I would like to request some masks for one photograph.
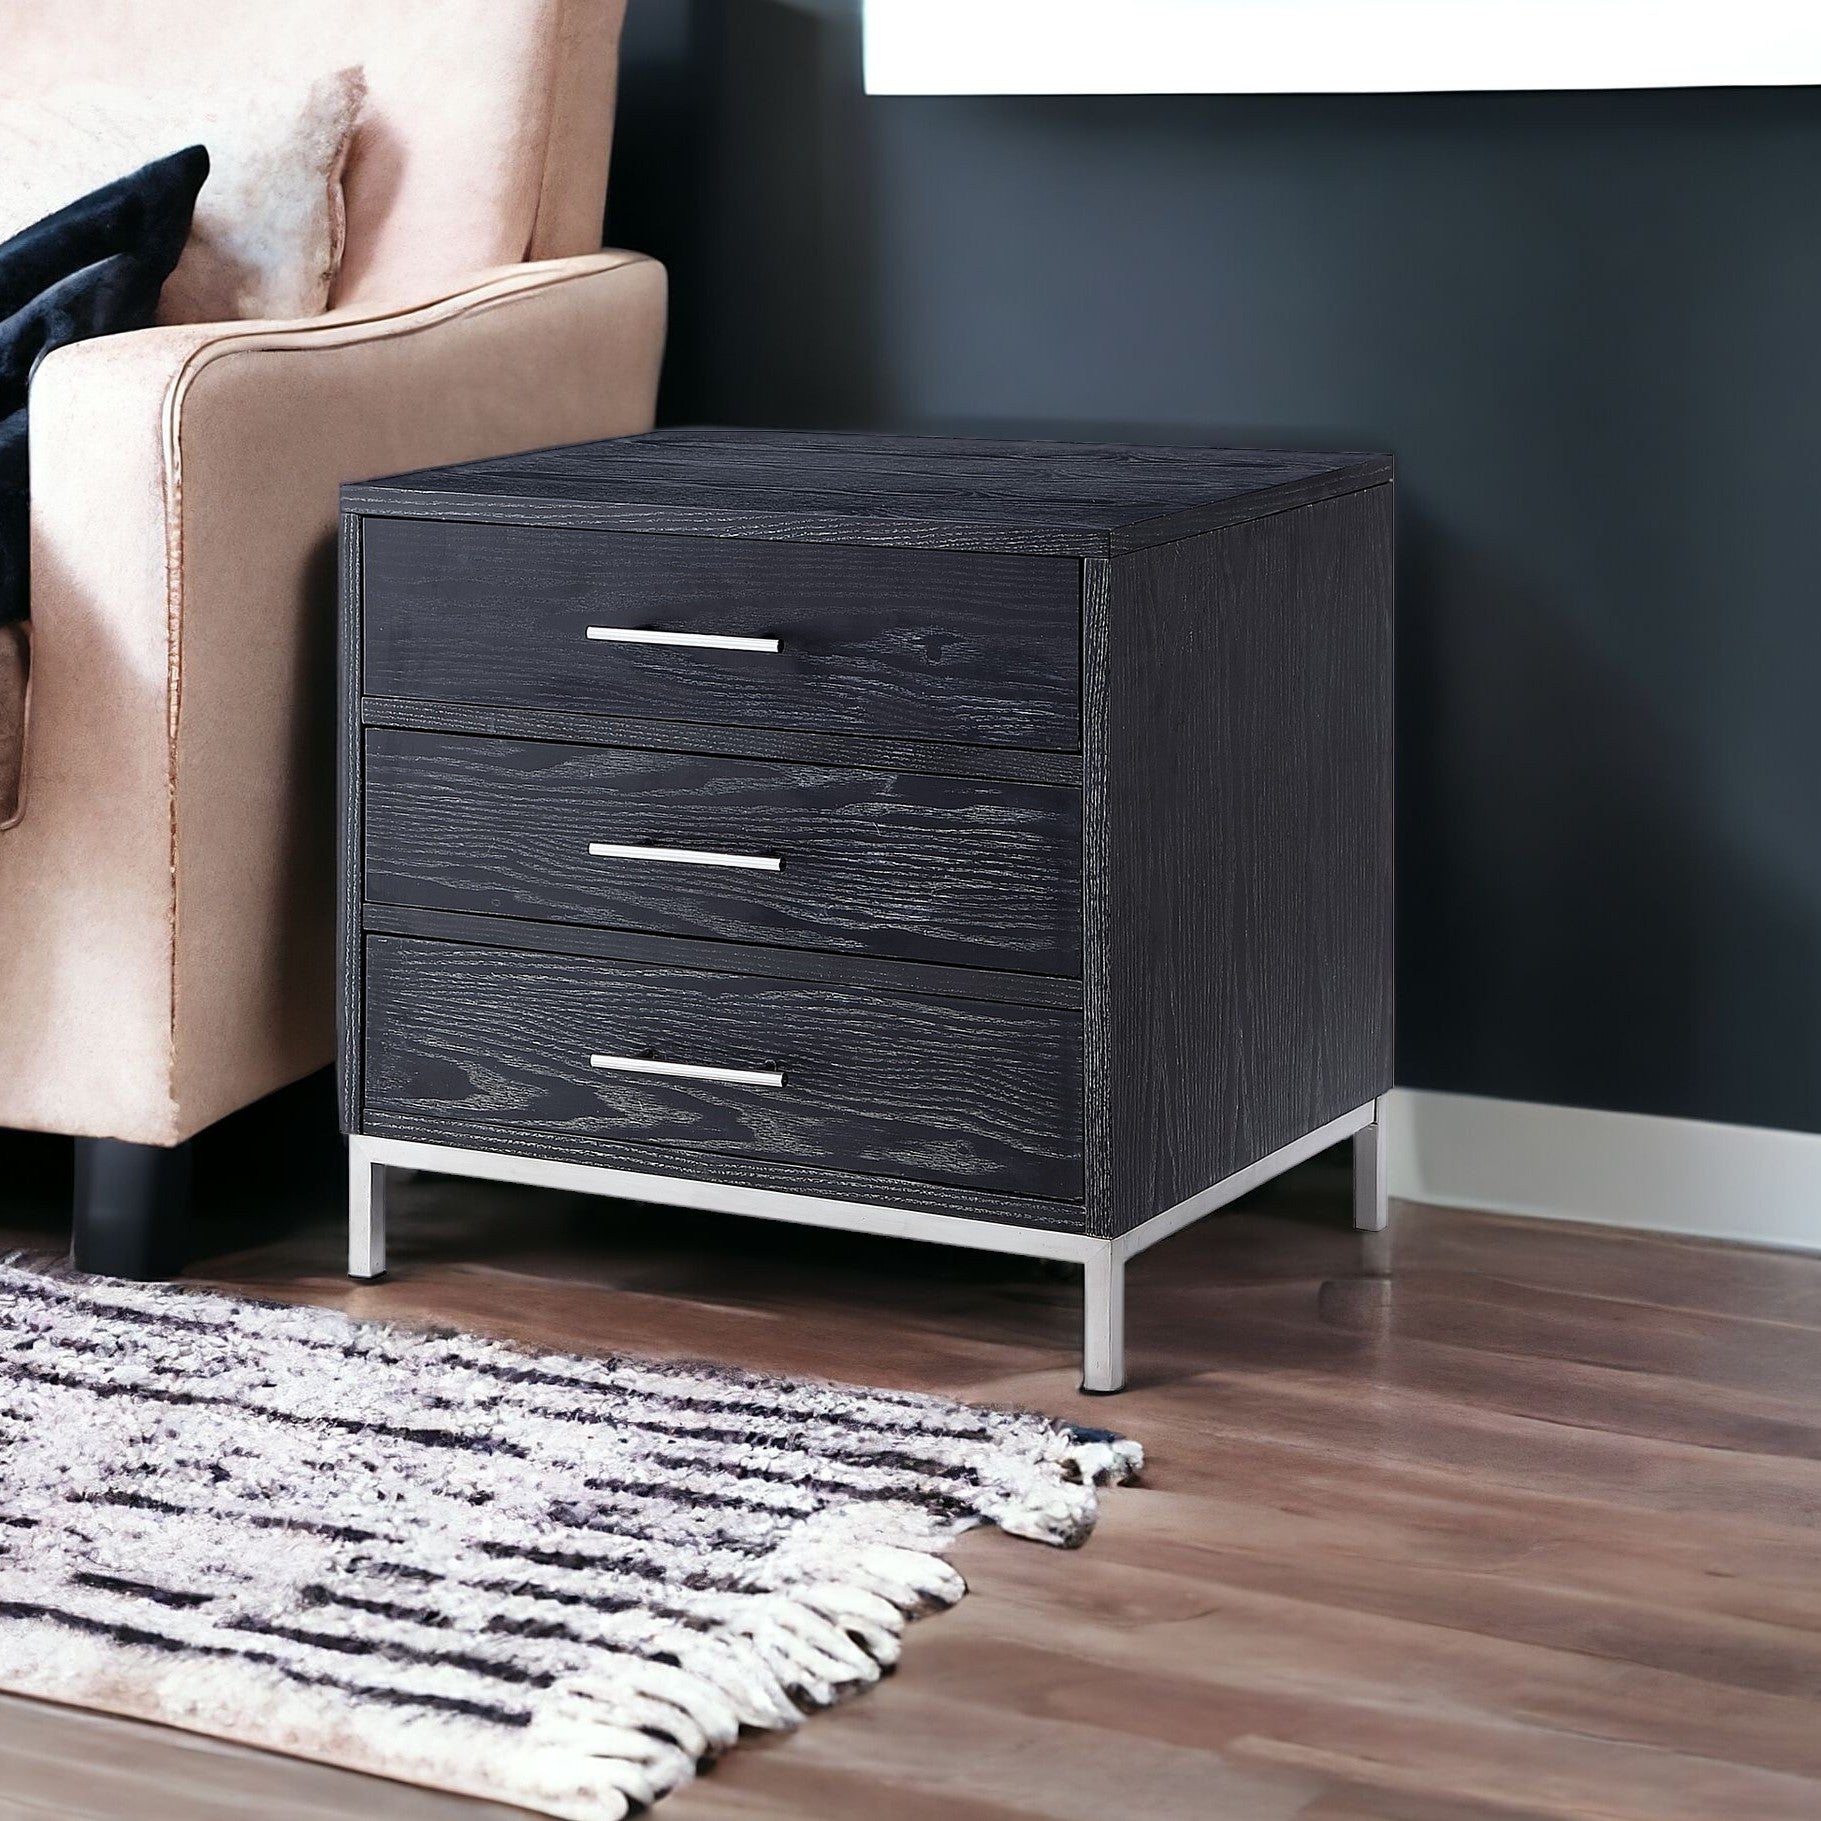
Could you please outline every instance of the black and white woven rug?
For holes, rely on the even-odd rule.
[[[1142,1459],[1134,1443],[1048,1419],[906,1394],[760,1377],[721,1367],[531,1353],[479,1338],[355,1322],[334,1313],[56,1273],[0,1260],[0,1686],[574,1818],[615,1817],[676,1787],[747,1728],[779,1729],[873,1681],[894,1661],[904,1621],[965,1591],[939,1552],[980,1522],[1052,1544],[1077,1545],[1095,1522],[1095,1483],[1129,1478]]]

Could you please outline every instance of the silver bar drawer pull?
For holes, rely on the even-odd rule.
[[[590,842],[588,848],[590,856],[598,858],[642,860],[777,872],[783,871],[784,862],[781,856],[747,855],[649,845]]]
[[[589,640],[627,643],[775,653],[781,652],[781,641],[777,638],[688,633],[623,627],[589,626],[586,635]]]
[[[646,1058],[595,1054],[590,1057],[590,1067],[619,1072],[648,1074],[767,1087],[783,1087],[786,1080],[784,1071],[750,1070],[670,1062]]]

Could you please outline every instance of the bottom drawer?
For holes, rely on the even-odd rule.
[[[841,1169],[1064,1201],[1082,1195],[1081,1016],[1066,1010],[373,936],[366,944],[364,1094],[367,1108],[440,1121],[458,1145],[465,1121]]]

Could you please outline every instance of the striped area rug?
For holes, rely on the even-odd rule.
[[[1134,1443],[1043,1418],[906,1394],[760,1377],[727,1368],[533,1353],[479,1338],[352,1321],[332,1312],[79,1277],[0,1260],[0,1686],[572,1818],[618,1817],[676,1787],[748,1728],[778,1729],[871,1683],[894,1661],[905,1621],[965,1591],[939,1554],[961,1530],[985,1522],[1050,1544],[1077,1545],[1095,1521],[1095,1483],[1129,1478],[1142,1460]]]

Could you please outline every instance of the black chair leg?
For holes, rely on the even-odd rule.
[[[78,1138],[76,1144],[72,1261],[79,1270],[127,1279],[150,1280],[178,1275],[185,1261],[191,1177],[191,1148],[188,1142],[170,1148],[106,1139]]]

